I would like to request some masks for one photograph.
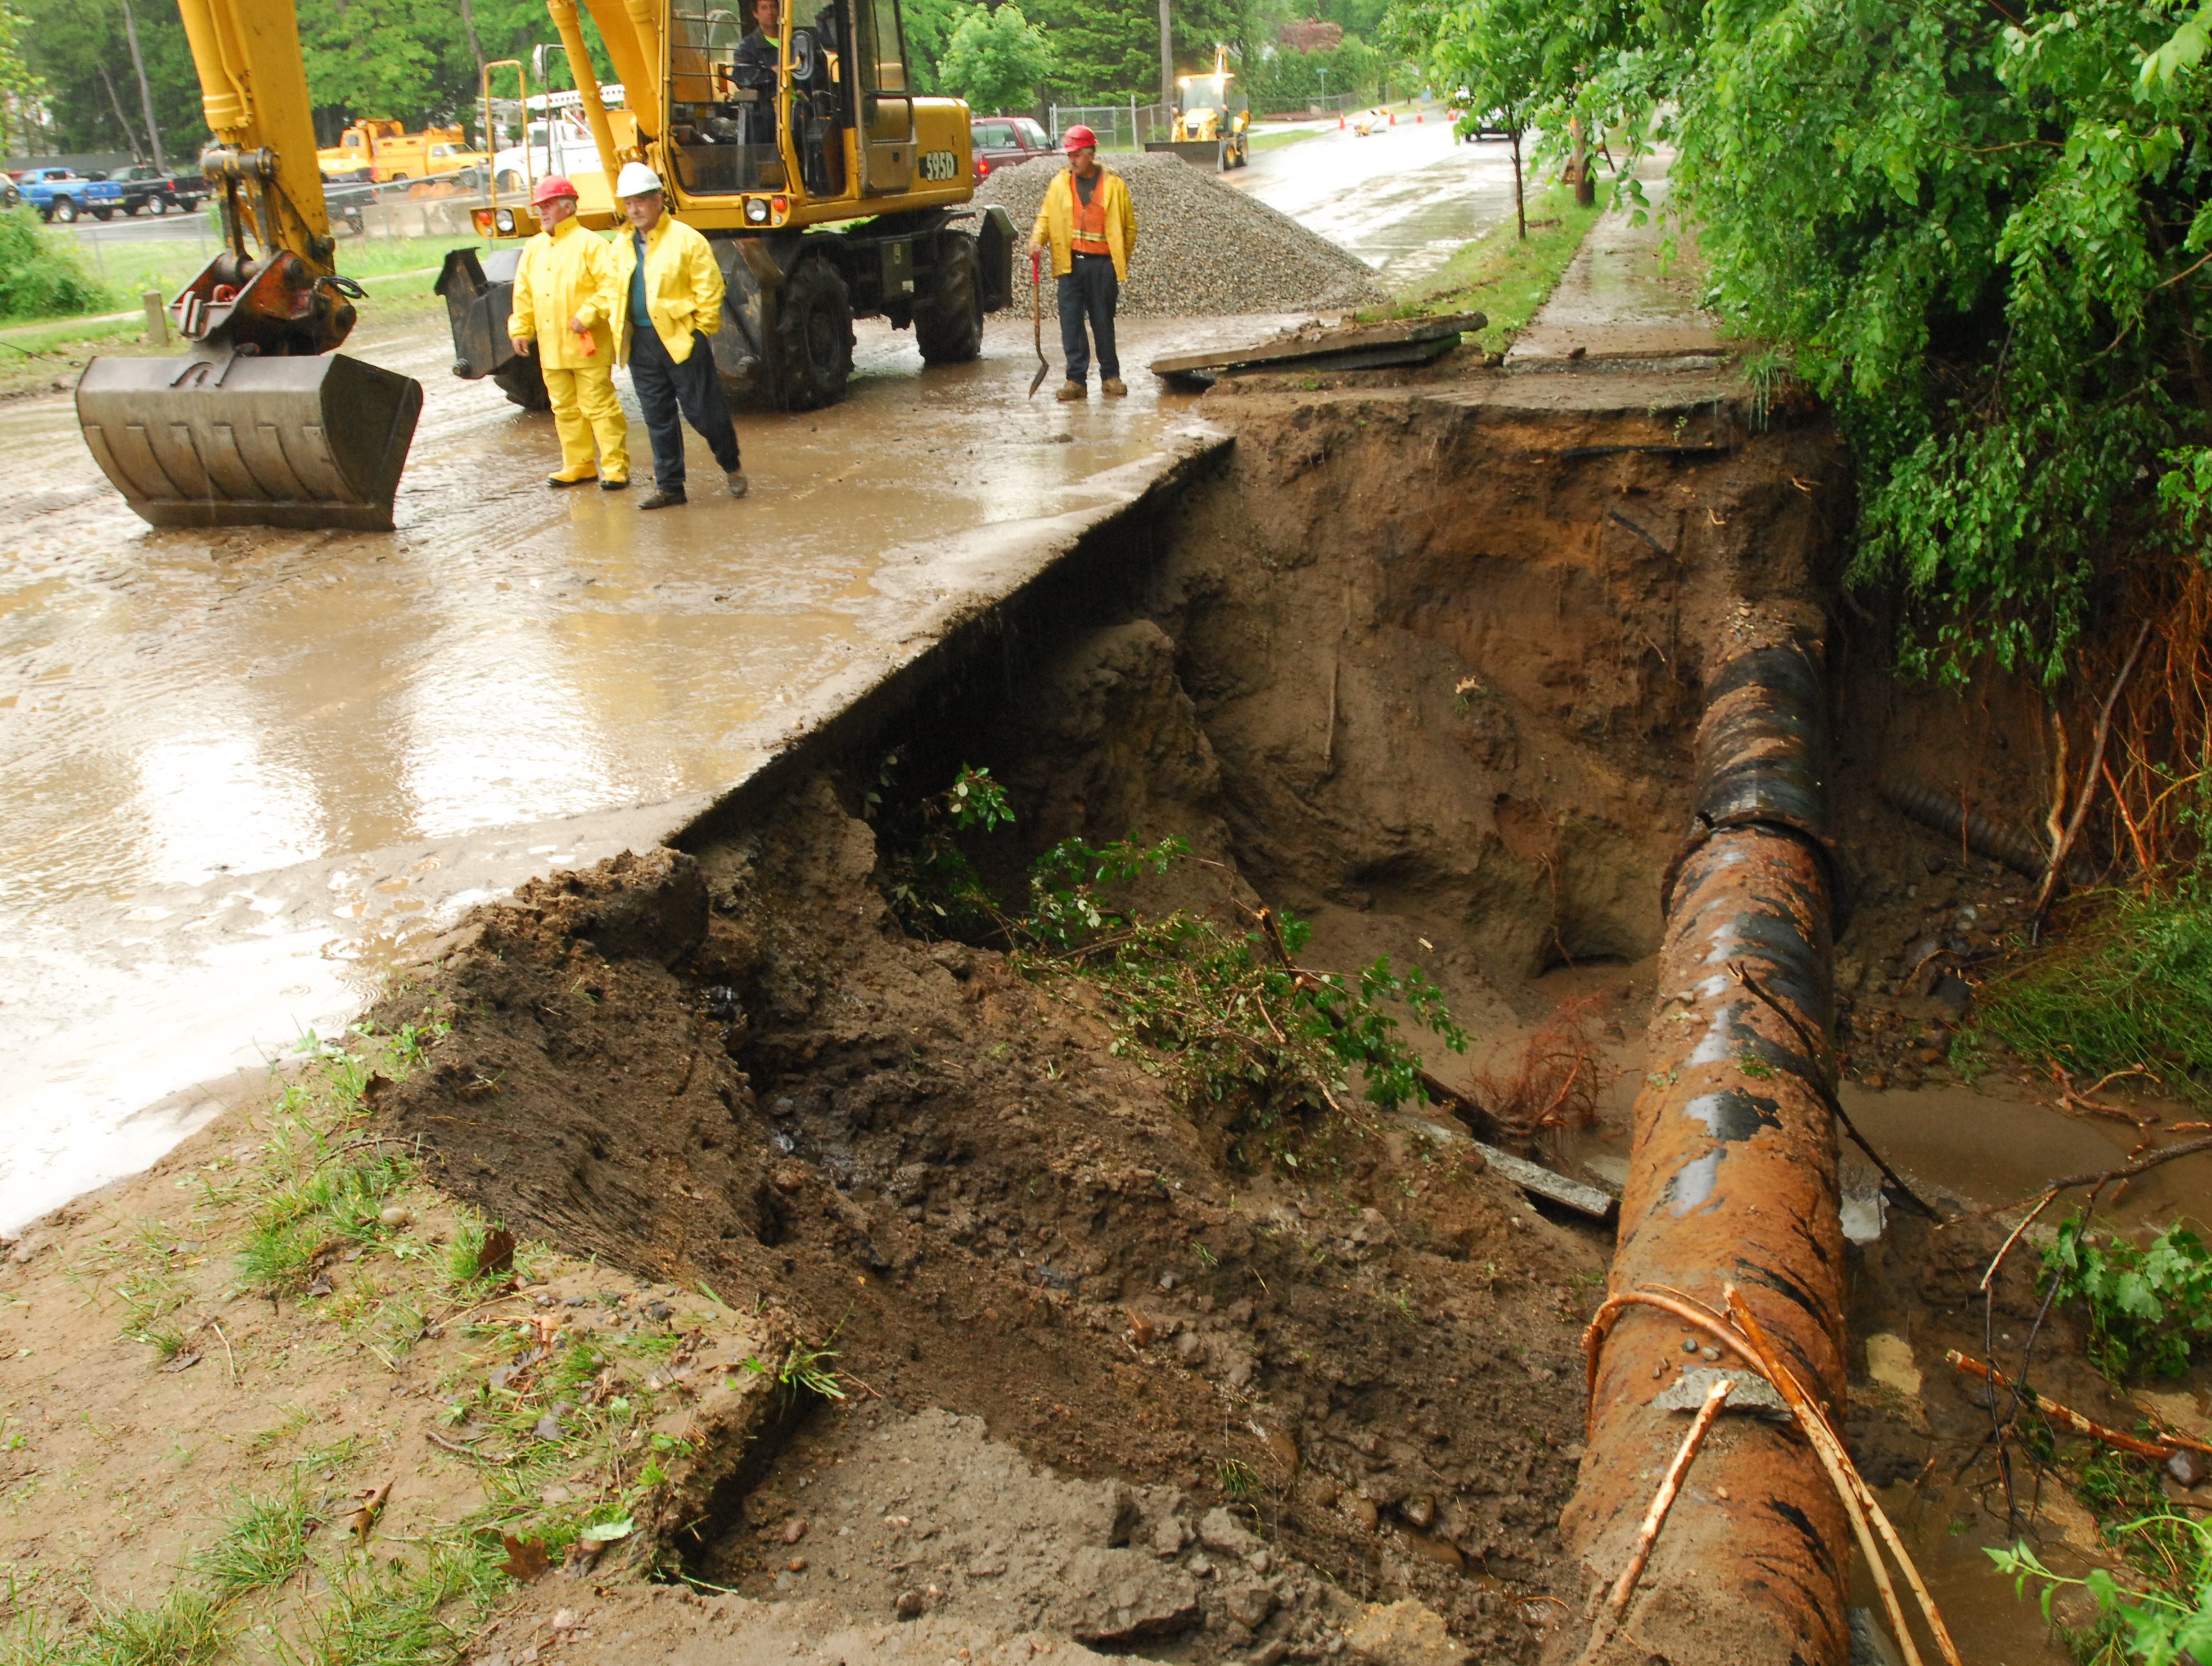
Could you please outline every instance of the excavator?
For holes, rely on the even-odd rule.
[[[1227,46],[1217,45],[1214,65],[1210,73],[1178,77],[1176,119],[1169,140],[1146,142],[1146,151],[1174,153],[1193,165],[1224,172],[1249,164],[1249,106],[1229,67]]]
[[[415,380],[337,353],[355,325],[361,286],[337,273],[297,28],[289,0],[179,0],[211,138],[201,164],[221,208],[224,246],[169,304],[169,318],[190,346],[184,359],[94,357],[78,382],[76,409],[88,447],[105,473],[141,518],[162,528],[264,525],[307,529],[390,530],[398,483],[419,416],[423,391]]]
[[[722,326],[711,346],[726,389],[744,404],[792,411],[836,403],[851,371],[854,319],[878,315],[913,331],[926,363],[971,361],[980,354],[983,314],[1010,301],[1015,228],[1003,207],[974,210],[969,110],[963,101],[914,92],[897,0],[830,0],[803,17],[796,8],[817,0],[759,3],[753,30],[714,0],[584,0],[624,92],[624,108],[609,108],[594,78],[575,0],[547,0],[600,163],[598,174],[572,171],[584,225],[605,228],[620,217],[606,186],[625,161],[645,161],[665,183],[666,210],[709,238],[727,285]],[[474,222],[495,248],[450,253],[436,287],[448,305],[459,377],[492,380],[516,404],[541,409],[546,402],[537,358],[516,352],[505,331],[520,242],[538,228],[526,179],[518,202],[477,210]]]
[[[730,290],[714,358],[732,390],[783,410],[810,410],[839,398],[851,368],[854,317],[877,314],[913,331],[927,362],[958,362],[980,354],[982,314],[1010,301],[1014,227],[1002,207],[975,211],[967,106],[911,92],[898,0],[831,0],[804,23],[787,12],[748,39],[732,13],[702,0],[585,0],[629,95],[619,110],[600,97],[575,0],[547,0],[572,69],[603,174],[578,180],[586,226],[611,226],[617,211],[606,188],[624,161],[644,160],[668,183],[668,207],[712,240]],[[212,139],[201,161],[222,211],[225,246],[170,303],[169,317],[190,346],[182,360],[94,358],[79,380],[76,406],[89,450],[135,512],[157,527],[243,526],[386,531],[423,396],[416,380],[337,353],[355,325],[361,286],[337,273],[293,0],[179,0]],[[526,408],[546,403],[536,359],[517,354],[505,331],[521,242],[539,228],[524,198],[475,210],[477,229],[497,246],[487,260],[469,248],[449,254],[436,287],[448,306],[459,376],[490,379]]]

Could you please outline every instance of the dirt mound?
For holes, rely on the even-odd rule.
[[[1540,1219],[1468,1153],[1391,1123],[1351,1126],[1305,1185],[1228,1167],[1222,1131],[1187,1116],[1079,1006],[1048,998],[990,953],[902,936],[872,885],[874,839],[822,783],[755,836],[690,860],[667,854],[535,888],[484,915],[426,985],[392,1004],[390,1019],[439,994],[458,1011],[435,1067],[377,1096],[387,1125],[420,1139],[447,1184],[520,1228],[676,1281],[768,1292],[838,1351],[838,1367],[896,1407],[957,1413],[1060,1473],[1175,1491],[1156,1514],[1197,1523],[1225,1506],[1309,1582],[1425,1602],[1492,1659],[1523,1658],[1548,1610],[1556,1522],[1579,1451],[1578,1298],[1563,1280],[1601,1264],[1601,1243]],[[1158,1618],[1193,1659],[1285,1636],[1313,1611],[1275,1590],[1271,1608],[1180,1564],[1199,1595]],[[688,1554],[721,1568],[747,1524],[739,1498],[719,1499]],[[1061,1614],[1060,1634],[1108,1636],[1112,1627]],[[889,1584],[875,1578],[856,1596],[877,1619]],[[702,898],[687,920],[671,899]]]
[[[1108,166],[1127,181],[1139,230],[1119,305],[1125,313],[1158,316],[1194,316],[1358,307],[1389,300],[1364,261],[1285,216],[1170,154],[1115,157]],[[1032,225],[1051,179],[1065,165],[1057,158],[1042,158],[992,173],[977,190],[976,201],[1004,204],[1023,234]]]

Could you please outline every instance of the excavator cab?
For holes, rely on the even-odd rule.
[[[289,0],[181,0],[214,141],[202,165],[222,205],[225,246],[170,304],[169,319],[191,346],[183,359],[94,358],[87,366],[75,393],[77,414],[91,454],[137,514],[156,526],[275,526],[301,529],[391,530],[396,489],[420,412],[422,388],[412,379],[336,353],[353,327],[361,286],[336,274],[296,31]]]

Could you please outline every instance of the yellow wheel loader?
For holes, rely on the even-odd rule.
[[[212,141],[201,162],[221,206],[225,246],[170,304],[170,318],[191,346],[184,359],[94,358],[87,366],[76,392],[76,411],[92,454],[137,514],[159,527],[248,525],[389,530],[395,493],[422,404],[422,386],[412,379],[335,353],[354,326],[359,286],[337,275],[295,21],[289,0],[180,0],[184,24],[199,77]]]
[[[624,161],[643,161],[665,181],[666,210],[709,238],[728,287],[722,325],[712,348],[726,389],[746,403],[798,411],[836,402],[851,369],[854,319],[878,315],[913,331],[926,362],[971,361],[980,354],[983,314],[1009,304],[1016,231],[1005,209],[974,210],[969,112],[963,101],[913,92],[898,0],[829,0],[802,16],[787,4],[765,32],[710,0],[584,0],[624,90],[624,108],[609,109],[593,80],[575,0],[548,0],[598,155],[599,174],[571,173],[586,227],[622,224],[609,187]],[[505,331],[520,242],[538,228],[526,179],[518,200],[476,210],[476,225],[495,247],[450,253],[436,288],[447,302],[459,377],[493,379],[514,404],[539,409],[545,398],[536,358],[517,354]]]
[[[1170,140],[1148,142],[1144,148],[1149,152],[1172,152],[1195,166],[1225,172],[1249,163],[1249,106],[1228,66],[1228,48],[1218,44],[1214,66],[1211,73],[1178,77],[1176,120]]]

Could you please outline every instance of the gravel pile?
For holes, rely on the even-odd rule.
[[[1139,228],[1127,282],[1121,290],[1120,310],[1127,314],[1184,317],[1361,307],[1388,300],[1364,261],[1285,216],[1171,155],[1115,155],[1105,166],[1125,179]],[[977,190],[977,203],[1004,204],[1025,240],[1051,179],[1065,163],[1048,156],[993,173]]]

